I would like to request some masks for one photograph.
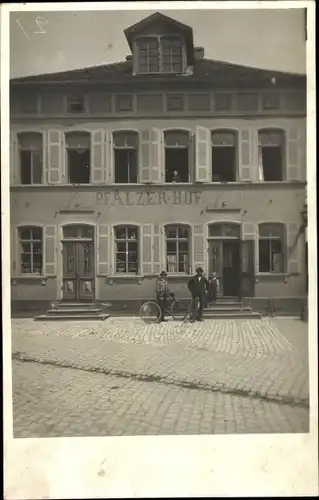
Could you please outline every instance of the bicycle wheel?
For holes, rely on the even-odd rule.
[[[161,312],[160,308],[157,303],[150,301],[146,302],[141,306],[140,311],[140,316],[143,321],[148,322],[158,322],[161,314]]]

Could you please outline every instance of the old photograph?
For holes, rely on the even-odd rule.
[[[58,11],[58,3],[55,11],[10,12],[10,209],[13,436],[17,438],[195,435],[292,434],[309,432],[308,280],[307,189],[307,91],[306,60],[307,18],[305,9],[162,10],[81,10]]]

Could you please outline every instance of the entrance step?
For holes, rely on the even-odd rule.
[[[225,306],[216,305],[205,308],[204,307],[204,312],[211,313],[209,312],[217,313],[222,312],[220,313],[244,312],[251,313],[252,309],[251,307],[241,307],[237,305],[238,306]]]
[[[233,312],[216,312],[208,311],[210,312],[205,311],[203,315],[204,318],[209,319],[230,319],[228,320],[237,319],[261,319],[261,315],[257,312],[247,312],[243,311]]]
[[[93,315],[98,314],[102,312],[102,308],[84,308],[83,305],[81,309],[80,307],[74,308],[70,308],[72,307],[66,308],[66,307],[47,310],[47,314],[60,316],[61,315],[66,314],[71,314],[85,315],[89,314]]]
[[[61,302],[57,304],[56,308],[70,309],[77,308],[93,308],[95,307],[95,303],[93,302],[85,302],[81,301],[77,302],[71,302],[61,301]]]
[[[58,315],[46,314],[38,316],[35,317],[34,320],[39,321],[61,321],[65,320],[74,321],[81,321],[85,320],[90,321],[96,321],[98,320],[103,321],[107,319],[111,315],[107,314],[88,314],[78,315],[75,313],[71,314],[62,314]]]

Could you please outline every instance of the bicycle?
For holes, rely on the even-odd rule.
[[[172,317],[173,321],[178,320],[183,322],[191,317],[192,311],[193,299],[190,299],[187,305],[186,311],[181,308],[179,304],[185,301],[177,300],[174,296],[172,299],[170,306],[164,310],[164,315]],[[157,302],[153,301],[148,301],[143,303],[140,309],[140,318],[145,322],[152,322],[159,323],[161,315],[161,310]],[[197,311],[199,308],[199,302],[197,298]]]

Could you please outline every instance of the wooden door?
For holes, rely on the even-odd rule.
[[[219,294],[222,295],[223,286],[222,273],[223,269],[222,265],[223,259],[223,249],[221,241],[210,241],[209,262],[209,276],[214,272],[216,272],[219,279],[220,289]]]
[[[240,264],[239,245],[239,241],[225,241],[223,244],[223,292],[224,296],[236,297],[240,295]]]
[[[77,300],[77,242],[73,241],[64,241],[62,253],[63,253],[63,299],[70,300]]]
[[[241,242],[241,297],[254,297],[255,281],[254,250],[254,240],[246,240]]]
[[[89,300],[93,299],[95,294],[94,267],[94,250],[93,241],[63,241],[63,299],[68,300]]]
[[[93,241],[79,241],[77,244],[78,249],[77,254],[77,277],[78,299],[81,300],[89,300],[94,298],[94,252]]]

